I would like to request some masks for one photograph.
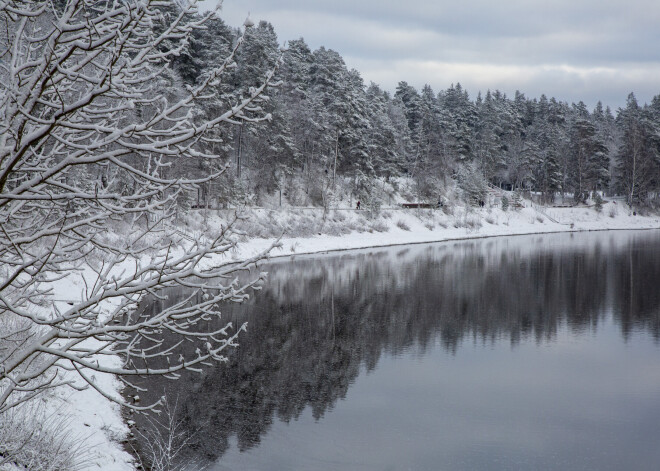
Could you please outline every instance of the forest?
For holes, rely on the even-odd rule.
[[[277,204],[326,206],[348,198],[376,204],[374,189],[378,181],[395,181],[398,176],[413,180],[416,199],[435,202],[458,185],[468,201],[478,202],[489,184],[512,190],[535,192],[542,203],[551,204],[560,197],[572,204],[584,203],[591,195],[621,195],[637,207],[657,207],[660,184],[660,94],[649,104],[640,104],[631,92],[624,107],[614,111],[600,102],[591,111],[584,102],[569,104],[553,97],[529,98],[517,90],[512,98],[499,90],[480,92],[473,100],[459,83],[437,92],[428,84],[420,90],[401,80],[393,94],[374,83],[365,84],[358,70],[349,70],[340,54],[323,46],[313,52],[302,38],[289,41],[282,48],[272,24],[264,21],[247,30],[245,45],[238,53],[233,78],[217,90],[216,101],[228,103],[263,80],[263,75],[283,55],[283,64],[277,75],[282,84],[269,90],[267,109],[270,121],[255,126],[242,122],[224,130],[213,150],[222,156],[220,161],[232,167],[220,180],[206,185],[184,205],[228,206]],[[206,69],[225,56],[240,33],[217,18],[206,30],[196,30],[186,50],[173,61],[172,88],[192,86],[205,77]],[[201,166],[186,171],[209,172]],[[213,114],[213,106],[201,112]]]
[[[382,204],[385,185],[395,192],[405,185],[405,198],[434,205],[445,200],[480,205],[489,186],[516,190],[544,203],[578,204],[617,194],[639,211],[660,208],[660,95],[642,106],[631,93],[624,108],[614,111],[599,103],[592,111],[584,103],[570,104],[544,96],[530,100],[518,91],[512,98],[495,89],[472,98],[459,83],[436,93],[430,84],[418,90],[402,80],[393,92],[364,82],[357,70],[349,70],[340,54],[324,47],[313,51],[302,38],[283,43],[270,23],[246,20],[240,29],[228,25],[214,12],[199,14],[196,3],[168,0],[0,0],[0,434],[0,466],[16,464],[21,469],[74,469],[75,456],[63,456],[60,450],[76,448],[50,438],[64,428],[57,422],[34,445],[33,430],[43,430],[41,416],[31,406],[60,387],[101,394],[93,401],[71,401],[92,407],[104,421],[122,418],[102,411],[112,401],[135,413],[157,409],[164,399],[129,401],[119,394],[116,377],[129,386],[132,378],[155,375],[170,379],[228,361],[247,325],[221,319],[224,302],[245,302],[267,277],[263,272],[242,281],[237,275],[282,246],[276,211],[263,211],[278,234],[260,250],[235,260],[239,242],[259,234],[238,225],[257,216],[232,210],[226,220],[204,226],[204,233],[187,234],[175,216],[192,208],[222,208],[310,206],[326,210],[359,201],[373,213]],[[342,230],[388,230],[387,223],[352,212]],[[168,289],[190,293],[173,304],[161,303],[157,312],[141,312],[142,301],[165,301]],[[300,218],[305,230],[293,230],[294,235],[319,234],[315,217]],[[454,229],[480,227],[480,221],[468,223],[468,211],[455,219]],[[179,355],[164,341],[171,335],[188,347]],[[47,400],[43,415],[65,403]],[[402,231],[410,231],[403,220],[391,221]],[[333,216],[339,226],[348,217],[340,213]],[[538,211],[529,224],[545,221]],[[31,464],[34,457],[45,462],[43,468]],[[62,456],[68,463],[52,465]]]

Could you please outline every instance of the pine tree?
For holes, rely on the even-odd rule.
[[[417,131],[419,128],[419,124],[422,118],[421,105],[421,98],[417,90],[404,81],[400,81],[397,86],[394,97],[399,100],[403,104],[409,130],[412,134],[412,139],[415,140],[417,136]]]
[[[441,110],[440,120],[442,129],[449,140],[449,145],[454,158],[459,162],[463,163],[470,161],[473,157],[473,133],[477,119],[476,109],[469,99],[468,92],[463,90],[459,82],[458,84],[452,86],[444,92],[440,93],[438,98]]]
[[[560,183],[559,185],[563,200],[564,196],[568,189],[570,158],[570,143],[567,117],[570,112],[570,108],[566,103],[557,101],[553,96],[549,101],[548,114],[548,123],[551,129],[551,140],[552,154],[558,156],[556,160],[558,169]]]
[[[379,86],[372,82],[366,92],[366,103],[370,124],[370,134],[368,152],[373,159],[374,170],[377,175],[382,176],[388,179],[401,173],[404,156],[397,142],[397,130],[389,112],[391,104],[388,94],[381,90]]]
[[[616,126],[615,119],[609,107],[603,109],[602,102],[599,101],[592,115],[596,131],[597,140],[606,147],[601,158],[597,165],[602,171],[598,183],[598,188],[602,190],[609,190],[613,182],[612,176],[614,167],[614,161],[616,153],[616,147],[618,136],[618,130]]]
[[[314,57],[309,47],[301,37],[300,39],[289,41],[284,54],[284,63],[281,69],[281,75],[283,82],[280,90],[291,100],[296,99],[301,100],[309,97],[309,89],[311,84],[310,73],[314,60]]]
[[[414,158],[411,169],[411,175],[415,180],[420,198],[435,198],[439,190],[439,186],[446,186],[446,178],[450,172],[450,165],[443,150],[443,146],[445,139],[440,124],[440,110],[436,95],[429,85],[425,85],[420,96],[420,119],[415,130],[416,140],[413,144]]]
[[[412,133],[409,127],[406,112],[405,106],[400,97],[394,96],[388,103],[387,113],[395,132],[396,152],[399,157],[399,174],[408,174],[408,166],[413,154],[413,142]]]
[[[213,73],[213,69],[220,66],[230,53],[238,38],[237,31],[227,26],[223,20],[217,17],[211,17],[207,22],[204,29],[193,29],[190,39],[182,53],[174,59],[173,68],[181,78],[184,87],[198,85]],[[234,131],[233,126],[223,126],[210,129],[206,138],[198,144],[204,151],[217,157],[213,159],[199,159],[195,161],[176,161],[172,168],[172,174],[200,178],[210,174],[217,173],[228,164],[234,153],[233,137]],[[230,76],[225,79],[209,84],[209,92],[206,100],[198,108],[195,122],[199,123],[216,117],[235,104],[240,100],[240,92],[234,85],[237,78]],[[234,199],[233,186],[227,182],[228,174],[227,173],[212,182],[206,183],[199,188],[191,203],[189,194],[182,199],[185,205],[192,204],[203,206],[212,205],[213,200],[224,206]]]
[[[245,36],[245,42],[241,49],[236,61],[237,65],[235,77],[236,82],[235,85],[246,91],[251,87],[257,86],[263,78],[264,71],[275,64],[279,56],[279,47],[277,37],[273,25],[266,21],[260,21],[258,25],[247,29]]]
[[[644,203],[658,178],[658,160],[657,131],[649,113],[641,109],[633,93],[628,96],[626,108],[619,111],[617,122],[622,132],[621,144],[618,150],[618,163],[617,168],[619,189],[625,194],[629,204],[637,206]]]
[[[488,89],[484,100],[477,103],[477,122],[475,130],[474,153],[487,180],[494,182],[496,179],[496,175],[501,173],[504,169],[506,164],[505,159],[506,144],[503,140],[506,136],[505,131],[502,125],[502,100],[496,100]]]
[[[539,160],[533,171],[537,190],[541,192],[543,201],[547,203],[554,201],[554,195],[561,189],[561,174],[558,161],[559,155],[559,140],[557,124],[552,121],[550,114],[550,103],[546,96],[542,95],[540,99],[536,104],[535,118],[533,124],[530,129],[530,136],[536,143],[539,149]]]
[[[608,174],[607,149],[605,145],[598,137],[596,127],[583,102],[579,102],[574,108],[571,129],[571,146],[570,181],[573,188],[575,201],[579,203],[585,202],[590,192],[603,187],[606,183]]]
[[[282,77],[283,83],[281,87],[282,100],[286,105],[289,126],[294,145],[300,154],[300,176],[303,182],[302,187],[308,198],[313,191],[314,183],[319,181],[319,172],[323,170],[325,164],[320,157],[323,151],[319,143],[326,137],[324,129],[325,116],[323,108],[317,96],[312,93],[312,83],[311,72],[315,59],[314,55],[302,37],[301,39],[290,41],[284,55],[284,64],[282,68]]]

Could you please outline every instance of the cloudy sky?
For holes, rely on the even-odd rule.
[[[498,89],[512,95],[518,89],[530,97],[538,97],[543,93],[570,102],[582,100],[592,107],[599,99],[614,109],[624,105],[628,93],[633,91],[640,102],[647,102],[660,92],[660,0],[309,0],[225,0],[220,15],[229,25],[240,26],[249,12],[253,20],[267,20],[273,24],[281,42],[303,37],[313,50],[323,45],[340,53],[349,67],[359,70],[367,83],[372,80],[391,92],[402,79],[419,88],[428,82],[437,92],[459,81],[474,97],[479,90]],[[204,5],[214,5],[216,0],[204,0]]]

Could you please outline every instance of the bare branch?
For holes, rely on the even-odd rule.
[[[218,142],[217,127],[239,122],[257,123],[271,118],[260,107],[266,88],[277,83],[275,77],[281,59],[265,75],[264,81],[232,105],[203,120],[197,109],[216,95],[217,87],[232,67],[245,35],[240,35],[227,55],[193,87],[170,94],[167,82],[174,74],[169,63],[186,49],[193,31],[203,29],[214,14],[198,15],[194,4],[177,6],[179,2],[156,0],[96,1],[82,0],[68,1],[61,10],[49,1],[0,0],[0,20],[7,27],[0,40],[0,271],[0,413],[29,400],[45,390],[58,386],[92,387],[111,400],[123,402],[97,384],[91,372],[127,376],[158,374],[175,378],[182,369],[198,370],[211,362],[225,362],[224,351],[234,346],[244,325],[234,330],[230,324],[209,329],[210,320],[219,318],[221,302],[243,302],[264,277],[260,276],[239,284],[237,274],[267,255],[267,251],[236,265],[227,263],[224,255],[236,246],[231,224],[207,240],[186,240],[170,221],[179,197],[220,176],[227,167],[195,176],[174,172],[176,162],[213,161],[220,157],[209,151],[208,143]],[[188,290],[181,300],[147,316],[142,308],[149,299],[163,299],[174,289]],[[65,302],[57,299],[55,286],[77,286],[75,296]],[[175,358],[176,346],[185,341],[194,344],[191,355]],[[112,236],[118,226],[126,228],[121,238]],[[152,403],[135,409],[154,408]]]

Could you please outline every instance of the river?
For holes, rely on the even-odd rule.
[[[176,408],[187,439],[182,456],[192,467],[213,470],[500,470],[519,469],[660,470],[660,233],[656,231],[615,232],[519,236],[367,250],[272,261],[258,268],[269,272],[269,281],[247,304],[225,306],[222,321],[248,322],[248,329],[226,364],[174,381],[147,379],[153,398],[164,390]]]

